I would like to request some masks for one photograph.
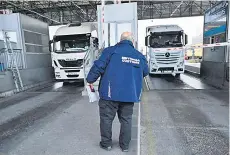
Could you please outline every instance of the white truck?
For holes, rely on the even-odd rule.
[[[185,51],[184,47],[187,43],[187,36],[184,32],[182,28],[177,25],[157,25],[155,26],[150,26],[146,28],[145,46],[146,46],[147,59],[149,64],[149,71],[150,75],[155,74],[171,74],[175,76],[179,76],[182,73],[184,73],[184,67]]]
[[[50,41],[50,50],[52,54],[52,65],[54,69],[55,74],[55,78],[57,81],[66,82],[73,82],[78,81],[83,82],[84,80],[83,65],[83,59],[87,51],[91,49],[91,46],[93,46],[98,43],[97,34],[97,24],[93,23],[72,23],[65,26],[58,28],[53,38],[54,39]]]

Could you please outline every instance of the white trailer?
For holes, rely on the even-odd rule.
[[[83,59],[87,51],[91,49],[94,45],[98,43],[97,34],[97,24],[93,23],[72,23],[57,29],[52,41],[50,41],[50,46],[51,44],[54,46],[50,47],[50,50],[52,54],[52,65],[54,69],[55,73],[55,77],[57,81],[69,82],[72,81],[84,81],[83,64]]]
[[[159,25],[155,26],[150,26],[146,28],[146,34],[145,43],[147,55],[147,59],[149,64],[149,69],[150,74],[172,74],[178,76],[182,73],[184,73],[184,67],[185,51],[184,47],[187,43],[187,36],[184,32],[182,28],[177,25]]]

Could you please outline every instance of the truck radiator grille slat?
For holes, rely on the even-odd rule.
[[[170,61],[179,60],[179,58],[156,58],[157,61]]]
[[[83,59],[79,59],[75,61],[68,61],[62,60],[58,60],[59,64],[63,67],[81,67],[83,64]]]
[[[159,64],[176,64],[178,62],[156,62]]]

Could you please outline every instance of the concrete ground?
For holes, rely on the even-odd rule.
[[[192,72],[190,73],[200,74],[200,69],[201,63],[190,63],[186,62],[185,65],[185,71]]]
[[[175,78],[167,76],[162,77],[152,77],[153,89],[149,92],[145,92],[143,95],[141,107],[141,155],[225,155],[229,154],[229,90],[218,90],[204,84],[200,83],[199,79],[191,77],[185,74],[179,78]]]
[[[200,68],[201,64],[202,63],[192,63],[186,62],[185,65],[192,66],[199,68]]]
[[[129,153],[122,153],[118,146],[119,124],[117,117],[113,125],[113,137],[114,147],[111,152],[104,151],[99,146],[100,137],[99,134],[99,120],[98,107],[97,103],[89,103],[87,97],[82,97],[81,93],[84,88],[77,84],[65,85],[61,83],[52,83],[43,87],[34,88],[22,93],[6,98],[0,99],[0,155],[99,155],[119,155],[126,154],[133,155],[137,154],[138,126],[137,120],[138,104],[135,104],[133,119],[132,138]],[[228,90],[219,90],[203,83],[200,79],[186,74],[176,78],[170,75],[156,76],[150,77],[151,87],[151,91],[143,93],[141,105],[141,155],[228,155],[228,146],[229,96]]]
[[[99,116],[97,103],[89,103],[87,97],[82,97],[81,92],[83,88],[76,84],[63,86],[63,83],[56,83],[40,88],[32,89],[26,92],[18,94],[8,98],[0,99],[0,154],[15,155],[117,155],[128,154],[132,155],[136,153],[137,143],[137,104],[135,105],[133,119],[133,125],[132,140],[130,146],[130,153],[122,153],[118,146],[119,129],[120,125],[117,118],[115,120],[113,126],[113,133],[114,147],[112,151],[108,152],[99,147],[100,136],[99,127]]]
[[[178,77],[176,78],[171,75],[154,75],[151,77],[150,78],[151,83],[152,81],[152,86],[154,90],[187,90],[194,89],[203,90],[205,89],[210,90],[217,89],[204,83],[203,82],[203,81],[198,78],[188,74],[181,74],[180,77]]]

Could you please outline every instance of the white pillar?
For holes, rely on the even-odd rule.
[[[101,18],[102,16],[101,20],[102,19],[101,23],[102,31],[102,47],[104,45],[105,47],[105,38],[104,40],[105,36],[104,32],[105,34],[104,25],[104,12],[105,0],[101,0],[102,9],[101,10],[102,15]]]
[[[228,0],[228,9],[227,20],[228,24],[227,22],[228,26],[228,29],[227,27],[228,31],[228,42],[230,42],[230,2]]]
[[[228,0],[228,9],[227,20],[228,24],[227,22],[228,26],[227,24],[228,28],[227,26],[228,31],[227,42],[229,42],[230,44],[230,3]],[[227,48],[227,61],[229,65],[230,59],[230,45],[228,45]]]

